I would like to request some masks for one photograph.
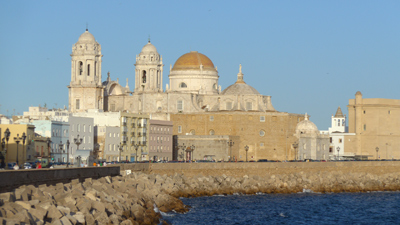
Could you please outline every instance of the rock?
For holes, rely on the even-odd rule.
[[[110,221],[109,217],[108,219],[107,213],[103,211],[103,212],[96,213],[94,216],[94,218],[97,224],[108,224]]]
[[[29,202],[21,201],[17,201],[14,203],[21,205],[24,209],[28,210],[31,209],[31,204]]]
[[[114,224],[119,224],[119,217],[115,214],[113,214],[109,216],[110,221]]]
[[[63,216],[60,220],[62,225],[72,225],[71,221],[70,220],[67,216]]]
[[[6,202],[14,202],[15,200],[15,194],[11,192],[7,192],[5,193],[1,193],[0,196],[0,200],[2,203],[2,204]]]
[[[51,205],[47,210],[47,218],[51,218],[49,219],[55,220],[59,219],[64,215],[53,205]]]
[[[71,217],[74,217],[79,223],[84,224],[85,224],[85,215],[81,212],[77,212],[76,214]]]
[[[66,215],[66,216],[73,225],[76,225],[78,222],[78,220],[74,217],[71,215]]]
[[[133,225],[132,221],[130,220],[124,220],[124,221],[119,224],[121,225]]]
[[[91,214],[86,214],[85,216],[85,220],[86,224],[90,225],[95,224],[95,220]]]
[[[36,208],[33,208],[28,211],[31,213],[32,217],[37,219],[41,221],[43,221],[47,213],[47,211],[40,207]]]

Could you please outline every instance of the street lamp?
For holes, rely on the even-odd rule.
[[[62,141],[60,141],[59,148],[60,154],[64,153],[63,152],[63,145]]]
[[[186,148],[185,144],[183,142],[182,145],[178,146],[177,147],[179,152],[179,148],[183,149],[182,150],[182,152],[180,155],[178,151],[178,154],[179,158],[183,159],[184,157],[184,155],[183,155]]]
[[[231,163],[232,159],[232,147],[234,144],[235,143],[231,140],[227,142],[227,143],[230,148],[230,155],[229,158],[230,156],[229,160]]]
[[[246,155],[246,162],[248,162],[248,154],[249,146],[246,145],[245,147]]]
[[[26,161],[26,157],[25,146],[25,142],[27,137],[24,131],[22,136],[23,150],[23,155],[25,156],[24,159],[24,163]]]
[[[296,149],[298,148],[298,143],[296,142],[294,142],[293,147],[295,151],[295,159],[297,162],[297,153]]]
[[[5,152],[3,153],[2,154],[3,158],[3,162],[5,163],[5,161],[6,153],[4,147],[5,149],[5,138],[3,138],[1,142],[2,149],[2,152]],[[4,167],[6,167],[5,164]],[[1,166],[3,166],[2,164]]]
[[[79,145],[83,142],[83,138],[79,138],[79,134],[78,133],[77,138],[74,138],[74,142],[77,146],[76,152],[77,151],[79,150]],[[80,157],[79,155],[79,162],[81,158]],[[80,164],[77,166],[80,167]]]
[[[67,149],[67,169],[69,166],[69,149],[70,141],[68,140],[66,141]]]
[[[118,147],[119,153],[119,162],[121,162],[121,153],[123,150],[123,144],[121,143],[116,147]]]
[[[337,159],[340,160],[339,154],[340,150],[340,147],[335,148],[337,149],[338,154],[337,155]]]
[[[7,152],[8,148],[8,144],[11,132],[10,133],[9,129],[8,127],[4,133],[4,136],[6,140],[7,145],[6,146],[5,152],[6,156],[6,163],[5,167],[8,168],[8,156]]]
[[[188,148],[190,149],[186,151],[190,153],[185,156],[189,156],[188,155],[190,156],[188,160],[188,157],[186,157],[186,161],[190,160],[190,162],[193,158],[193,152],[195,148],[195,147],[196,146],[192,145]]]
[[[135,157],[135,161],[138,162],[137,157],[137,153],[139,145],[138,144],[134,144],[134,147],[136,152]]]
[[[19,137],[19,134],[17,134],[17,137],[14,137],[14,140],[17,144],[17,153],[16,162],[19,167],[19,157],[18,157],[19,155],[18,146],[21,140],[23,140],[23,143],[25,143],[26,136],[25,133],[25,131],[22,136],[23,137]]]
[[[51,157],[50,148],[50,144],[51,142],[50,138],[47,138],[48,153],[48,155],[49,159]],[[43,155],[40,156],[43,157]]]
[[[375,148],[376,152],[376,159],[378,159],[378,157],[379,147],[377,147]]]

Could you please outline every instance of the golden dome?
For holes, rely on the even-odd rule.
[[[213,63],[208,57],[203,54],[199,53],[196,51],[192,51],[190,52],[185,54],[180,57],[175,63],[172,69],[173,70],[200,70],[200,67],[202,64],[203,70],[207,70],[216,71],[216,70]]]

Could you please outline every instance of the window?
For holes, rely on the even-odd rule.
[[[366,114],[366,111],[364,109],[363,114]]]
[[[88,64],[87,67],[87,75],[90,76],[90,64]]]
[[[364,124],[364,125],[363,128],[364,126],[364,131],[366,131],[366,124]]]
[[[90,124],[89,127],[89,132],[92,132],[92,129]]]
[[[82,75],[83,69],[83,64],[80,60],[79,65],[79,75]]]
[[[210,121],[214,121],[214,116],[210,116]]]
[[[260,122],[265,122],[265,116],[260,116]]]
[[[330,143],[332,143],[332,137],[330,137]]]
[[[191,130],[190,133],[191,135],[195,135],[195,130]]]
[[[345,126],[345,121],[346,120],[342,119],[342,126]]]
[[[177,110],[182,111],[183,109],[183,101],[182,100],[178,100],[177,103]]]
[[[87,126],[83,125],[83,132],[86,132],[86,127]]]
[[[340,143],[342,143],[342,139],[340,137],[339,142]]]
[[[79,110],[80,108],[80,99],[76,99],[76,109]]]
[[[248,110],[252,110],[252,102],[246,102],[246,109]]]
[[[183,83],[180,83],[179,87],[182,88],[187,88],[187,87],[186,83],[182,82]]]
[[[210,135],[214,135],[215,133],[215,131],[214,130],[210,130],[209,133]]]
[[[260,146],[264,146],[264,143],[262,142],[261,141]]]
[[[146,71],[143,71],[142,78],[142,83],[146,83]]]
[[[391,113],[390,109],[388,112],[389,116]]]
[[[232,102],[226,102],[226,110],[231,110],[232,108]]]
[[[178,133],[182,133],[182,126],[178,126]]]
[[[111,148],[111,144],[108,145],[108,150],[111,151],[112,149]]]
[[[264,130],[260,130],[259,134],[260,136],[264,136],[265,135],[265,131]]]
[[[78,126],[77,129],[78,132],[80,132],[80,124],[76,125]]]

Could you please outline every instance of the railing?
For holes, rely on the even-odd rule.
[[[126,122],[122,122],[122,125],[125,126],[128,124]]]
[[[142,133],[140,132],[138,132],[138,136],[141,137],[142,135]]]
[[[135,143],[135,141],[131,141],[131,144],[134,145]]]
[[[131,134],[133,136],[135,136],[135,132],[132,131]]]

